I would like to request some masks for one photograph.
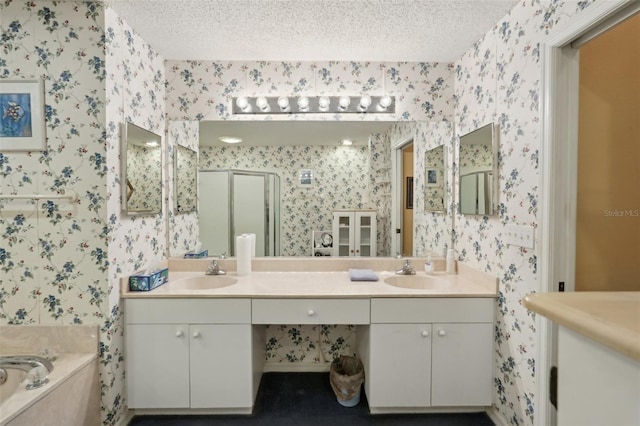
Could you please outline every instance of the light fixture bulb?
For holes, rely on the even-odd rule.
[[[384,110],[385,110],[391,105],[392,101],[392,100],[391,96],[387,95],[380,97],[379,105],[379,109]]]
[[[339,105],[341,109],[347,109],[350,103],[350,98],[347,96],[341,96],[339,100]]]
[[[277,101],[278,105],[282,111],[287,111],[289,108],[289,101],[288,97],[280,96]]]
[[[269,106],[268,101],[265,97],[258,97],[256,100],[256,105],[261,111],[265,112],[269,110]]]
[[[218,138],[221,141],[225,143],[232,144],[234,144],[242,142],[243,139],[238,137],[228,136],[222,136]]]
[[[353,143],[353,141],[349,139],[344,139],[341,141],[343,146],[351,146]]]
[[[300,97],[299,97],[297,102],[298,104],[298,106],[301,111],[305,111],[308,109],[309,105],[309,101],[308,97],[304,96]]]
[[[147,147],[154,148],[159,146],[158,142],[154,141],[148,141],[150,142],[146,142],[145,144]]]
[[[360,109],[365,110],[371,105],[371,97],[367,95],[363,95],[360,100],[359,107]]]
[[[251,112],[251,107],[247,98],[245,97],[238,97],[236,100],[236,105],[241,111],[246,113]]]
[[[326,96],[321,96],[319,99],[319,110],[324,112],[328,110],[330,105],[330,99]]]

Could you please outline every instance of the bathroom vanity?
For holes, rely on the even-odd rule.
[[[421,271],[416,276],[400,277],[393,273],[400,261],[388,258],[351,260],[333,259],[254,259],[254,272],[246,276],[235,276],[233,260],[221,261],[229,276],[204,276],[207,261],[170,262],[170,282],[150,292],[130,292],[123,286],[125,305],[128,402],[137,413],[251,413],[265,362],[265,326],[271,324],[346,324],[356,326],[357,353],[365,365],[365,390],[372,413],[442,410],[455,411],[466,409],[483,410],[492,403],[493,329],[497,280],[459,264],[461,274],[427,276]],[[374,266],[380,278],[378,282],[351,282],[348,267],[364,268]]]
[[[558,424],[592,426],[605,425],[640,425],[640,409],[638,405],[640,398],[640,292],[547,292],[527,295],[523,302],[525,307],[551,320],[558,325]]]

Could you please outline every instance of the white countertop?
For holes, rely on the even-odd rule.
[[[232,270],[224,276],[238,280],[234,284],[220,288],[196,290],[187,289],[183,286],[184,280],[202,277],[215,280],[218,276],[205,276],[204,269],[197,271],[186,271],[177,265],[174,271],[169,263],[169,282],[153,290],[146,292],[130,292],[125,278],[123,281],[122,298],[222,297],[275,298],[360,298],[383,297],[496,297],[497,280],[481,272],[471,270],[463,265],[459,265],[460,274],[447,274],[443,272],[437,272],[431,275],[441,281],[437,288],[417,289],[408,289],[393,286],[384,282],[385,277],[397,276],[392,270],[382,270],[376,271],[379,281],[363,281],[351,282],[347,268],[341,271],[322,270],[318,271],[291,270],[287,271],[255,271],[245,276],[239,276]],[[369,265],[360,261],[352,267],[361,268]],[[293,269],[300,269],[304,267],[304,261],[300,261]],[[389,260],[377,263],[386,267],[390,265]],[[417,270],[416,276],[426,276],[424,271]],[[329,264],[337,265],[336,261]]]

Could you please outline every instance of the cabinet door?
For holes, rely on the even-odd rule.
[[[352,256],[355,254],[354,243],[355,236],[354,219],[355,217],[353,213],[345,212],[340,212],[338,213],[334,213],[333,228],[333,232],[334,256]]]
[[[368,402],[371,407],[429,407],[430,395],[431,343],[431,324],[371,324],[370,329],[370,361],[369,376],[365,379],[369,381],[369,389]]]
[[[493,340],[493,325],[489,323],[459,323],[455,324],[447,323],[433,324],[432,353],[432,406],[488,406],[492,404]]]
[[[376,256],[377,252],[376,241],[377,226],[375,213],[365,212],[356,212],[355,217],[355,238],[354,242],[355,250],[355,256],[363,256],[367,257],[372,256]]]
[[[136,324],[126,326],[126,353],[128,404],[130,408],[189,408],[189,346],[188,326],[177,324]]]
[[[252,407],[253,401],[252,383],[253,379],[252,372],[251,324],[218,324],[212,325],[204,324],[192,325],[190,327],[191,353],[190,357],[191,365],[191,408],[227,408]]]

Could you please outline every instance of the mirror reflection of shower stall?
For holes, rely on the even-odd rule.
[[[235,256],[235,236],[250,233],[256,234],[256,256],[280,256],[280,178],[276,173],[226,169],[224,170],[199,170],[199,233],[202,247],[208,250],[210,256],[216,256],[225,253],[229,256]]]

